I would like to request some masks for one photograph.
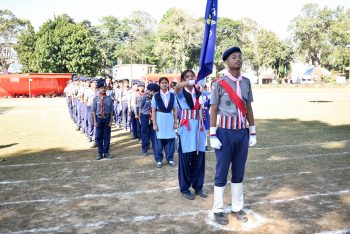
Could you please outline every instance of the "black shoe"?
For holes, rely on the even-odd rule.
[[[99,154],[96,158],[96,160],[101,160],[102,158],[101,154],[100,156]]]
[[[142,155],[144,156],[148,156],[148,153],[147,152],[143,152]]]
[[[161,168],[163,166],[162,163],[163,162],[157,162],[156,166],[157,168]]]
[[[208,196],[203,190],[199,190],[195,192],[195,194],[203,198],[209,197]]]
[[[76,131],[79,131],[80,129],[80,127],[78,127],[77,126]]]
[[[109,160],[110,158],[111,160],[111,158],[110,154],[106,154],[104,155],[105,159]]]
[[[175,162],[171,161],[168,162],[169,166],[174,167],[175,166]]]
[[[218,213],[214,213],[214,221],[219,224],[222,225],[226,225],[230,222],[229,221],[224,212],[220,212]]]
[[[93,141],[91,137],[89,137],[89,142],[92,142]]]
[[[248,221],[248,219],[245,212],[242,210],[241,210],[237,212],[231,211],[231,214],[234,216],[236,216],[237,220],[244,223]]]
[[[193,194],[189,191],[185,192],[181,194],[187,199],[190,200],[194,200],[195,199],[195,195]]]

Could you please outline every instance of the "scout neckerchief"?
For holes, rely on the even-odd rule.
[[[201,94],[201,92],[195,87],[192,88],[192,92],[187,89],[189,88],[186,87],[182,90],[187,104],[191,110],[198,110],[200,106],[199,101],[200,100],[198,100]]]
[[[152,120],[152,105],[150,105],[149,119]],[[151,102],[152,98],[152,97],[149,93],[145,93],[145,95]]]
[[[157,105],[157,109],[161,112],[170,113],[173,108],[175,99],[174,96],[174,94],[170,93],[170,99],[168,102],[168,98],[166,96],[168,92],[165,93],[165,95],[160,91],[155,94],[155,100]],[[165,96],[165,103],[161,97],[161,95],[163,95]]]
[[[183,88],[183,94],[187,103],[191,110],[200,110],[200,106],[199,99],[200,95],[202,94],[196,86],[193,86],[192,91],[193,92],[189,91],[187,87]],[[189,129],[190,131],[189,123],[189,119],[182,119],[181,117],[180,126],[185,125],[188,131]],[[203,125],[203,119],[200,119],[199,122],[200,127],[200,131],[202,131],[204,130]]]
[[[99,96],[101,96],[101,115],[104,119],[105,115],[104,108],[105,104],[104,106],[104,100],[106,96],[105,92],[104,94],[100,93],[99,92]]]

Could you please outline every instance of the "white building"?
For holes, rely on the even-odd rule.
[[[142,80],[143,76],[147,74],[151,74],[155,73],[155,71],[156,65],[142,64],[118,64],[113,67],[113,80],[120,80],[124,79],[135,80]]]

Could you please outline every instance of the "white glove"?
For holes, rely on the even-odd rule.
[[[207,100],[207,97],[205,95],[201,95],[199,98],[199,103],[200,105],[204,104]]]
[[[256,130],[255,126],[249,126],[249,135],[250,133],[249,142],[249,146],[254,146],[257,142],[256,134]]]
[[[195,84],[195,80],[189,80],[188,82],[189,86],[193,86]]]
[[[210,144],[212,148],[219,149],[221,148],[222,144],[218,138],[216,137],[216,133],[217,127],[210,127]]]

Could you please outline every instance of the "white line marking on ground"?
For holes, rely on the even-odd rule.
[[[31,229],[27,230],[10,232],[11,234],[30,233],[44,232],[55,231],[67,231],[72,228],[100,227],[102,227],[108,224],[119,223],[126,223],[143,222],[168,218],[185,217],[191,218],[196,217],[201,213],[207,213],[209,218],[210,216],[211,210],[197,210],[199,211],[183,212],[176,214],[160,214],[141,216],[137,216],[126,218],[110,219],[108,222],[102,221],[91,223],[77,224],[70,226],[65,226],[42,228]],[[276,204],[284,202],[291,202],[302,199],[309,200],[321,196],[331,196],[345,194],[350,193],[350,190],[342,190],[340,191],[324,193],[311,194],[290,199],[267,200],[265,201],[248,204],[248,206],[266,204]],[[248,230],[259,226],[268,221],[269,220],[255,213],[252,213],[257,220],[256,224],[249,224],[249,220],[246,227],[242,227]],[[214,228],[219,228],[225,230],[223,226],[213,224]],[[225,212],[229,211],[231,207],[226,207]],[[207,218],[206,221],[209,225],[212,225]],[[346,231],[349,229],[338,230],[341,231]],[[246,225],[245,223],[241,226]]]
[[[87,194],[80,196],[71,197],[59,198],[52,198],[35,200],[13,201],[6,202],[2,203],[0,203],[0,206],[19,204],[26,203],[41,203],[45,202],[62,203],[67,202],[71,200],[82,199],[92,199],[100,197],[108,197],[106,198],[121,196],[127,196],[141,194],[157,193],[165,191],[170,191],[180,189],[177,187],[168,187],[170,188],[158,189],[138,190],[134,191],[124,192],[106,193],[98,194]],[[265,178],[269,177],[284,176],[288,176],[291,174],[285,173],[287,174],[283,174],[271,176],[266,176]],[[260,180],[264,178],[265,177],[255,177],[251,178],[248,178],[248,180]],[[301,175],[305,174],[309,174],[309,172],[300,172],[298,173],[290,173],[292,174]],[[326,169],[327,171],[334,170],[347,169],[350,167],[348,167],[344,168]],[[204,186],[213,186],[213,183],[205,183]],[[318,170],[321,171],[323,170]]]
[[[317,234],[346,234],[350,232],[350,228],[346,228],[346,229],[331,231],[327,231],[316,233]]]
[[[20,184],[24,183],[37,182],[43,181],[44,182],[49,181],[53,181],[72,180],[86,180],[90,178],[95,178],[95,176],[83,176],[81,177],[77,177],[57,178],[43,178],[28,180],[17,180],[9,181],[11,180],[4,181],[0,181],[0,185]],[[156,171],[161,171],[158,168],[157,169],[153,169],[140,171],[135,171],[119,172],[116,174],[109,174],[110,176],[114,176],[134,174],[148,174],[152,173]],[[167,172],[174,171],[178,169],[175,167],[173,168],[165,169],[161,169],[162,173]],[[160,175],[163,176],[165,175]]]
[[[95,160],[88,160],[82,161],[84,160],[78,160],[80,161],[62,162],[40,163],[34,163],[18,164],[14,164],[4,165],[0,166],[0,168],[17,167],[35,166],[46,165],[59,165],[64,164],[83,163],[91,162],[95,163],[110,162],[111,160],[103,160],[99,161]],[[321,154],[305,155],[289,158],[283,158],[276,160],[269,159],[265,160],[260,159],[258,160],[251,160],[248,162],[260,162],[269,160],[270,161],[288,160],[292,160],[300,158],[306,158],[324,156],[334,155],[338,156],[339,155],[350,154],[350,152],[346,151],[344,152],[337,152],[325,154]],[[112,158],[112,161],[115,160],[135,159],[139,159],[142,157],[138,157],[137,156],[133,157],[128,157],[116,158],[118,157]]]
[[[53,231],[68,232],[70,229],[75,228],[86,228],[91,227],[95,228],[98,227],[102,227],[109,224],[131,223],[140,222],[144,222],[169,218],[179,217],[183,217],[185,216],[189,218],[193,218],[197,216],[198,214],[203,213],[207,213],[207,211],[203,210],[197,210],[199,211],[187,212],[181,212],[177,214],[159,214],[143,216],[138,216],[122,218],[110,218],[108,222],[104,221],[102,221],[91,223],[80,223],[70,226],[63,226],[44,228],[38,228],[26,230],[10,232],[7,233],[12,234],[32,233],[43,232],[48,232]]]
[[[304,144],[288,145],[273,146],[261,147],[252,147],[249,149],[265,149],[282,148],[298,147],[311,146],[318,145],[322,145],[332,143],[343,143],[350,142],[350,140],[343,140],[339,141],[334,141],[324,142],[314,143]]]
[[[287,202],[290,202],[298,200],[309,200],[315,197],[320,197],[329,196],[340,195],[350,193],[350,190],[343,190],[335,192],[319,193],[307,195],[291,198],[285,199],[267,200],[247,204],[247,206],[257,205],[270,204],[275,204]]]
[[[254,162],[271,161],[278,161],[291,160],[303,158],[309,158],[318,157],[334,155],[335,156],[340,156],[348,154],[350,154],[350,152],[334,152],[336,153],[319,154],[307,155],[299,156],[288,158],[271,159],[261,160],[262,159],[255,160],[251,160],[248,162]]]

